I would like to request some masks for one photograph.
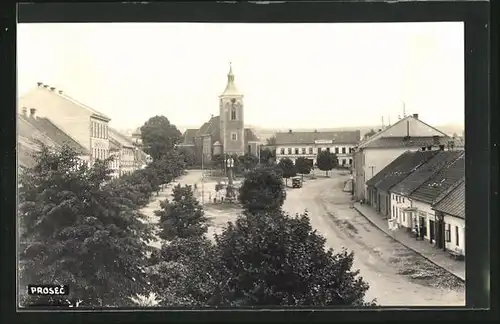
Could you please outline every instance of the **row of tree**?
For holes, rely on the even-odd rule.
[[[294,163],[291,159],[287,158],[280,159],[278,165],[282,172],[283,176],[286,180],[299,174],[303,175],[308,174],[312,171],[313,167],[312,161],[303,157],[298,157]],[[316,164],[319,169],[326,172],[327,177],[328,176],[328,172],[338,166],[338,160],[336,154],[325,151],[320,151],[317,156],[317,160]]]

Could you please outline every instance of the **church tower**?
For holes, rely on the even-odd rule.
[[[220,112],[220,131],[221,143],[223,146],[223,152],[227,154],[235,154],[242,155],[245,153],[244,122],[244,113],[243,96],[236,87],[234,80],[234,75],[232,69],[231,62],[227,78],[227,84],[223,93],[219,96]]]

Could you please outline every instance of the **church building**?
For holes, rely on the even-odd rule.
[[[206,161],[211,160],[213,155],[230,154],[243,155],[247,153],[258,156],[258,151],[260,147],[260,142],[253,130],[244,126],[244,106],[243,95],[237,88],[235,82],[235,77],[232,70],[231,64],[227,78],[227,83],[225,89],[219,97],[219,116],[212,116],[210,120],[197,129],[187,129],[183,135],[182,142],[178,147],[191,147],[200,161],[202,157]]]

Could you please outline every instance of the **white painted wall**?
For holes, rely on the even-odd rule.
[[[446,249],[453,251],[456,251],[457,248],[461,250],[463,255],[465,255],[465,220],[463,219],[452,216],[446,214],[444,215],[445,231],[447,225],[445,224],[450,224],[450,234],[451,242],[446,242],[445,240]],[[458,244],[456,244],[456,235],[458,229]]]
[[[316,164],[316,158],[320,148],[323,152],[328,148],[330,148],[330,152],[335,153],[337,148],[339,153],[336,153],[338,160],[339,165],[343,165],[343,159],[347,163],[344,165],[349,165],[350,159],[354,158],[350,152],[350,150],[354,149],[355,144],[339,144],[335,145],[329,144],[320,144],[308,145],[298,144],[296,145],[276,145],[276,159],[278,163],[281,158],[288,158],[294,161],[299,157],[302,157],[315,160],[314,161]],[[346,153],[342,153],[342,148],[344,148]],[[298,154],[296,154],[296,149],[298,149]],[[303,153],[303,149],[305,149],[305,153]]]
[[[406,197],[399,195],[391,193],[391,219],[396,219],[397,223],[402,227],[408,228],[412,228],[414,225],[411,220],[410,216],[402,212],[404,209],[412,207],[412,201]]]
[[[430,238],[430,220],[435,221],[435,215],[434,211],[429,204],[414,200],[411,202],[413,207],[418,209],[417,216],[417,217],[424,216],[425,216],[425,218],[426,226],[427,230],[425,234],[425,237],[428,241]]]

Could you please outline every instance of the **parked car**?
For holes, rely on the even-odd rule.
[[[292,179],[292,188],[301,188],[302,186],[302,179],[299,177],[295,177],[293,178]]]

